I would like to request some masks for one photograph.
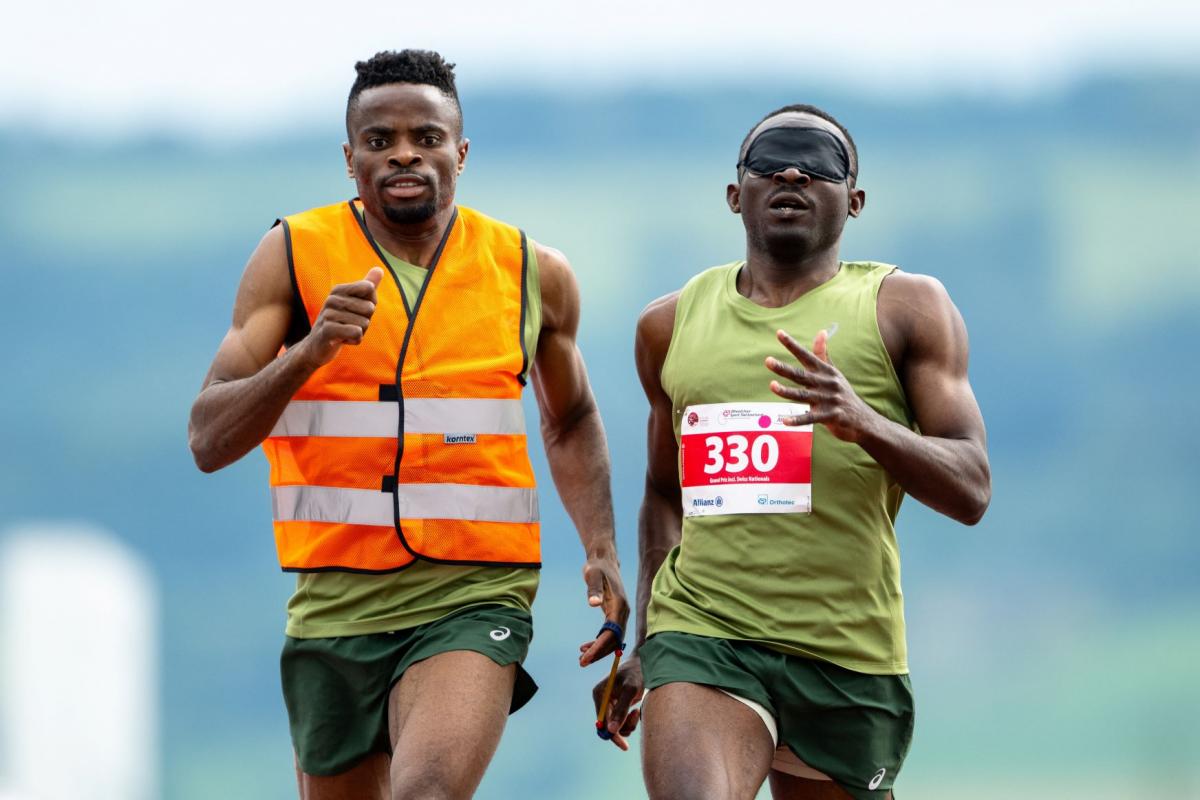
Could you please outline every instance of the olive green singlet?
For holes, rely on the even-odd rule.
[[[860,446],[838,440],[819,424],[812,427],[811,513],[734,513],[684,517],[681,544],[668,555],[654,582],[648,617],[648,633],[671,631],[756,642],[785,653],[822,659],[852,670],[874,674],[904,674],[907,668],[899,556],[893,524],[904,494],[899,486]],[[830,361],[845,375],[858,395],[884,417],[911,428],[914,424],[899,380],[880,336],[875,304],[881,281],[896,268],[874,262],[842,262],[835,276],[782,308],[761,307],[737,292],[736,281],[742,261],[706,270],[689,281],[679,297],[671,343],[661,374],[662,386],[672,401],[677,442],[684,409],[699,404],[784,401],[769,390],[775,376],[763,364],[769,354],[792,364],[797,360],[776,340],[775,331],[783,328],[809,349],[818,331],[838,326],[828,345]]]

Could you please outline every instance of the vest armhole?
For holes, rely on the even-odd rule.
[[[525,328],[529,303],[529,289],[528,285],[529,273],[529,249],[527,237],[524,230],[520,230],[521,263],[520,300],[521,304],[519,322],[517,333],[522,356],[521,368],[517,378],[521,386],[527,385],[529,365],[529,355],[526,343]]]
[[[284,345],[290,348],[307,336],[311,331],[311,324],[300,291],[297,279],[294,260],[290,226],[286,219],[278,220],[276,224],[282,224],[283,228],[289,277],[292,289],[292,304],[289,327],[285,335]]]

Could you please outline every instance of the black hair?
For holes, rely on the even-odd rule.
[[[754,131],[765,122],[779,115],[787,113],[802,113],[812,115],[832,123],[844,136],[849,146],[850,156],[850,180],[852,185],[857,176],[859,163],[857,150],[854,140],[847,128],[831,114],[818,107],[808,104],[791,104],[770,112],[752,126],[746,135],[739,149],[739,164],[744,156]]]
[[[409,83],[431,85],[453,100],[459,113],[459,135],[462,131],[462,111],[455,83],[454,64],[446,62],[439,53],[427,50],[406,49],[399,51],[380,51],[366,61],[360,61],[355,64],[357,76],[350,90],[347,102],[346,117],[348,133],[350,117],[359,94],[367,89],[395,83]]]

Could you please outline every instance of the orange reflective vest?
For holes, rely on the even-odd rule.
[[[527,244],[523,231],[459,206],[434,256],[418,296],[407,298],[361,218],[361,204],[353,201],[292,215],[282,221],[294,288],[312,326],[333,286],[361,280],[370,268],[381,265],[387,275],[377,290],[377,307],[362,344],[342,347],[333,361],[316,371],[294,396],[263,445],[268,460],[277,551],[284,571],[394,572],[420,559],[441,563],[540,567],[538,499],[527,449],[521,396],[528,360],[523,335],[526,308]]]

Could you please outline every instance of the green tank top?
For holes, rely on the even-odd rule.
[[[840,441],[819,424],[812,427],[811,513],[732,513],[684,517],[681,544],[668,555],[654,581],[648,616],[648,634],[671,631],[756,642],[785,653],[826,660],[848,669],[871,674],[904,674],[907,668],[898,547],[893,526],[903,495],[901,488],[860,446]],[[831,362],[843,372],[859,396],[884,417],[913,428],[903,390],[878,330],[876,306],[879,285],[896,267],[872,262],[842,262],[837,275],[782,308],[761,307],[738,293],[735,282],[743,261],[706,270],[687,283],[678,300],[672,338],[661,374],[662,385],[672,402],[677,443],[685,409],[700,404],[781,402],[768,388],[774,375],[763,366],[767,355],[794,362],[773,334],[783,328],[808,348],[819,331],[837,326],[827,345]]]
[[[498,604],[530,611],[539,585],[539,569],[444,565],[419,560],[401,571],[382,575],[339,572],[298,573],[296,590],[288,602],[286,635],[300,639],[381,633],[418,626],[471,606]],[[528,304],[524,334],[528,353],[535,354],[542,316],[540,283],[533,241],[528,242]],[[402,260],[380,248],[408,298],[417,298],[427,270]]]

